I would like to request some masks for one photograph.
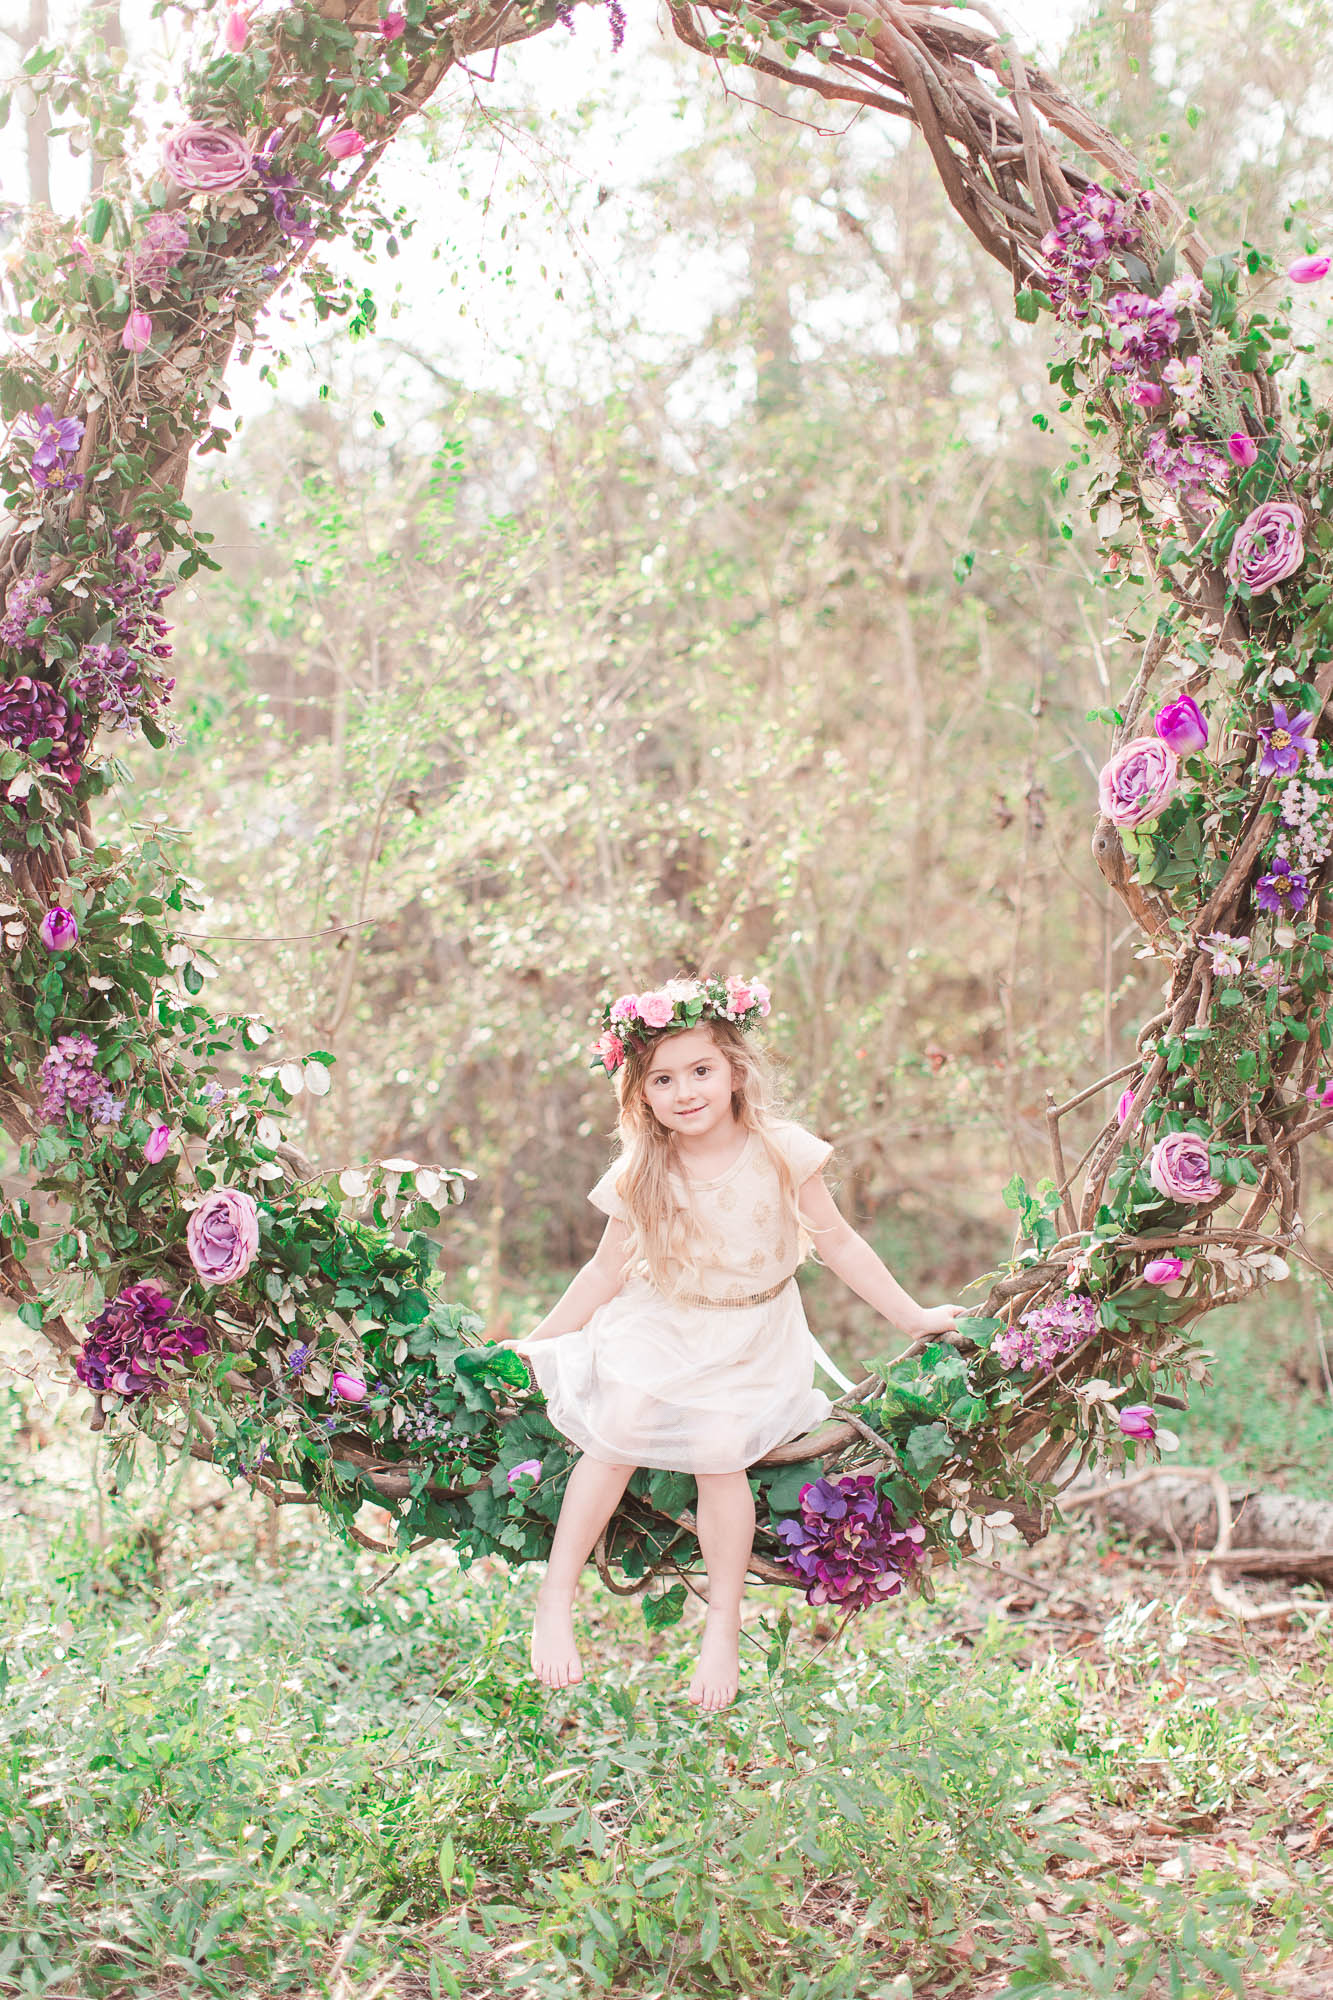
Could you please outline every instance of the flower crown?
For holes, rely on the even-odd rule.
[[[745,1030],[770,1013],[770,992],[762,982],[733,975],[724,979],[672,979],[657,991],[624,994],[607,1005],[600,1016],[602,1032],[591,1047],[593,1069],[601,1067],[609,1078],[624,1064],[628,1046],[644,1043],[665,1031],[690,1029],[709,1019],[726,1020]]]

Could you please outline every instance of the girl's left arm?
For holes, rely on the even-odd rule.
[[[841,1215],[820,1174],[810,1177],[798,1190],[800,1211],[814,1240],[820,1261],[842,1279],[862,1299],[909,1338],[951,1331],[965,1309],[952,1304],[929,1308],[919,1305],[901,1286],[869,1244]]]

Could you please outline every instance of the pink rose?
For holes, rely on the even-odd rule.
[[[594,1062],[600,1061],[608,1076],[619,1068],[624,1060],[624,1044],[618,1036],[608,1029],[592,1044],[592,1050]]]
[[[255,1197],[243,1191],[222,1187],[207,1194],[191,1214],[187,1228],[187,1248],[195,1270],[203,1284],[216,1285],[231,1283],[243,1276],[253,1261],[260,1241]]]
[[[728,976],[725,985],[725,989],[729,1006],[738,1013],[748,1010],[753,1003],[753,993],[750,984],[738,976]]]
[[[1099,801],[1102,813],[1118,827],[1132,828],[1159,815],[1179,785],[1177,756],[1158,736],[1130,738],[1108,761],[1099,776]]]
[[[1333,265],[1333,258],[1328,254],[1315,254],[1300,257],[1287,267],[1287,277],[1294,282],[1302,284],[1317,282],[1327,276]]]
[[[766,1017],[770,1011],[771,1000],[770,991],[764,983],[757,981],[751,981],[751,997],[758,1006],[761,1017]]]
[[[1154,719],[1155,734],[1179,757],[1205,750],[1208,742],[1208,724],[1197,703],[1186,693],[1163,706]]]
[[[1173,1253],[1154,1258],[1144,1267],[1143,1278],[1146,1283],[1158,1286],[1165,1286],[1180,1278],[1185,1268],[1183,1261]]]
[[[150,315],[139,308],[130,312],[123,328],[120,343],[123,349],[132,353],[143,353],[152,341],[153,325]]]
[[[368,1392],[365,1380],[339,1370],[331,1376],[331,1389],[334,1396],[349,1402],[359,1403],[365,1400]]]
[[[73,913],[61,906],[51,906],[44,915],[39,928],[39,934],[42,942],[50,952],[71,950],[78,941],[79,932],[77,921]]]
[[[192,121],[167,136],[162,145],[161,156],[165,172],[176,185],[193,192],[214,193],[228,192],[242,184],[250,175],[253,163],[251,149],[243,139],[228,129]]]
[[[1226,564],[1227,572],[1233,581],[1242,581],[1255,593],[1265,592],[1294,573],[1304,561],[1304,520],[1300,507],[1288,503],[1265,501],[1255,508],[1237,530]]]
[[[650,1029],[661,1029],[670,1024],[674,1013],[674,1003],[665,993],[658,991],[638,996],[638,1016]]]
[[[1222,1192],[1222,1183],[1212,1176],[1208,1141],[1197,1134],[1185,1131],[1166,1135],[1154,1144],[1148,1163],[1149,1177],[1159,1192],[1170,1200],[1194,1203],[1209,1202]]]
[[[166,1123],[161,1123],[154,1127],[143,1149],[144,1159],[150,1164],[157,1164],[164,1158],[170,1147],[172,1136],[171,1128]]]
[[[325,150],[333,160],[342,161],[359,155],[364,149],[365,142],[361,134],[351,127],[341,127],[326,135],[324,142]]]
[[[1257,446],[1245,431],[1237,431],[1229,435],[1226,441],[1226,448],[1233,462],[1242,469],[1247,469],[1256,462],[1258,455]]]
[[[1119,1412],[1119,1427],[1125,1436],[1134,1440],[1150,1443],[1155,1440],[1157,1429],[1155,1411],[1148,1405],[1133,1405],[1125,1408]]]

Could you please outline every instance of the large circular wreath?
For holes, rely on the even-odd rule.
[[[226,445],[217,414],[228,357],[252,347],[265,302],[299,270],[324,315],[347,306],[316,245],[390,229],[369,179],[380,154],[454,64],[569,18],[570,4],[300,3],[251,23],[235,8],[198,62],[158,161],[134,173],[120,155],[111,73],[76,50],[44,52],[30,79],[108,151],[99,192],[76,227],[32,211],[10,262],[12,348],[0,371],[7,526],[0,563],[0,914],[5,950],[1,1112],[29,1184],[62,1218],[49,1250],[23,1197],[0,1209],[0,1274],[22,1317],[94,1393],[94,1426],[206,1458],[281,1502],[315,1504],[349,1537],[368,1499],[393,1510],[399,1552],[432,1537],[519,1563],[546,1552],[570,1459],[517,1357],[437,1292],[431,1231],[464,1191],[464,1171],[397,1160],[321,1174],[286,1142],[284,1116],[302,1093],[328,1089],[328,1057],[263,1065],[261,1023],[211,1014],[186,920],[197,904],[164,838],[120,850],[99,839],[95,815],[116,730],[170,733],[170,644],[161,606],[175,578],[213,564],[180,496],[191,451]],[[1095,855],[1160,962],[1165,992],[1129,1066],[1048,1110],[1052,1177],[1004,1190],[1019,1225],[1012,1261],[955,1340],[918,1343],[840,1402],[833,1422],[754,1468],[761,1504],[754,1572],[848,1609],[881,1599],[953,1552],[1044,1529],[1061,1485],[1092,1461],[1122,1463],[1207,1371],[1191,1322],[1285,1271],[1284,1250],[1299,1255],[1301,1143],[1333,1118],[1327,1067],[1330,952],[1320,908],[1333,842],[1333,767],[1323,764],[1324,708],[1333,684],[1333,422],[1299,377],[1272,259],[1209,250],[1176,202],[1057,83],[1026,64],[987,6],[671,5],[675,32],[693,48],[917,125],[956,213],[1012,277],[1017,317],[1050,324],[1053,384],[1086,428],[1109,585],[1155,578],[1162,600],[1101,779]],[[686,1476],[639,1472],[596,1560],[617,1590],[688,1571],[698,1559]],[[1063,1121],[1114,1097],[1120,1102],[1070,1165]],[[1311,245],[1285,267],[1292,284],[1321,283],[1330,261]],[[680,1583],[645,1601],[651,1623],[678,1615]]]

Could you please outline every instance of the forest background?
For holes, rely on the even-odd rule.
[[[195,468],[190,499],[223,567],[176,593],[179,742],[131,754],[101,816],[111,834],[178,828],[206,894],[215,1004],[271,1021],[274,1054],[332,1053],[332,1090],[304,1101],[303,1143],[323,1165],[397,1155],[474,1169],[474,1192],[440,1231],[445,1286],[504,1328],[537,1316],[596,1237],[584,1195],[609,1157],[615,1108],[583,1047],[601,997],[684,969],[755,970],[770,981],[793,1113],[835,1142],[843,1205],[920,1297],[947,1298],[1006,1252],[1002,1182],[1047,1171],[1044,1101],[1129,1057],[1156,980],[1087,850],[1110,701],[1125,682],[1152,604],[1104,585],[1107,559],[1077,497],[1087,461],[1046,380],[1049,328],[1015,328],[1004,278],[955,224],[920,148],[861,119],[832,132],[777,86],[710,77],[640,9],[616,54],[605,14],[595,10],[445,91],[385,178],[405,225],[342,323],[279,325],[289,366],[237,376],[238,442]],[[667,1952],[596,1872],[619,1827],[595,1758],[629,1717],[600,1695],[576,1725],[515,1702],[525,1585],[437,1574],[362,1597],[369,1573],[306,1525],[266,1520],[253,1545],[216,1475],[195,1469],[169,1527],[159,1500],[106,1493],[76,1419],[8,1390],[2,1472],[18,1516],[45,1523],[38,1599],[12,1605],[18,1660],[42,1632],[149,1651],[194,1602],[227,1626],[226,1764],[189,1734],[183,1688],[146,1723],[127,1694],[158,1783],[198,1783],[189,1911],[170,1910],[180,1856],[126,1866],[100,1937],[32,1912],[0,1931],[0,1992],[131,1991],[150,1963],[185,1990],[361,1992],[388,1968],[392,1991],[575,1991],[647,1968],[621,1991],[766,1989],[746,1953],[799,1910],[850,1955],[824,1986],[803,1959],[774,1990],[833,1994],[1009,1990],[1041,1996],[1131,1991],[1129,1922],[1078,1910],[1083,1969],[1061,1945],[1041,1973],[1033,1910],[1018,1893],[1023,1797],[1059,1747],[1087,1782],[1097,1724],[1060,1735],[1065,1670],[1018,1656],[983,1610],[977,1670],[962,1692],[942,1674],[924,1606],[832,1666],[801,1657],[799,1688],[728,1774],[694,1739],[661,1737],[679,1827],[704,1827],[725,1857]],[[1165,169],[1212,241],[1279,245],[1287,219],[1333,229],[1333,11],[1319,0],[1114,4],[1086,14],[1048,9],[1021,27],[1151,169]],[[1221,1384],[1180,1427],[1188,1455],[1270,1483],[1325,1490],[1333,1400],[1322,1291],[1305,1281],[1216,1329]],[[888,1807],[845,1785],[854,1736],[799,1746],[811,1714],[865,1706],[898,1719],[894,1837],[906,1851],[923,1788],[991,1815],[994,1849],[922,1851],[877,1933],[858,1843],[770,1878],[731,1779],[768,1757],[815,1776],[816,1809],[882,1852]],[[451,1790],[394,1792],[366,1719],[382,1700],[407,1715],[421,1623],[447,1631]],[[1271,1990],[1295,1903],[1229,1904],[1235,1868],[1176,1995]],[[1269,1771],[1243,1687],[1261,1639],[1243,1634],[1229,1719],[1200,1725],[1174,1820],[1235,1809]],[[1102,1632],[1118,1701],[1190,1656],[1192,1627],[1117,1570]],[[820,1336],[844,1364],[882,1351],[874,1317],[816,1272],[807,1288]],[[34,115],[5,187],[54,199],[87,183]],[[1118,1716],[1080,1836],[1145,1795],[1118,1771],[1143,1720]],[[300,1746],[273,1722],[291,1665],[342,1676]],[[1328,1709],[1285,1721],[1304,1800],[1328,1777]],[[127,1787],[92,1839],[62,1831],[67,1870],[146,1824]],[[437,1915],[441,1887],[454,1927],[411,1984],[403,1927]],[[1313,1243],[1333,1244],[1328,1172],[1312,1158],[1305,1220]],[[930,1704],[960,1760],[941,1775],[908,1720]],[[361,1779],[328,1785],[319,1752],[350,1734],[364,1746]],[[165,30],[126,11],[104,19],[144,62]],[[274,1833],[279,1767],[299,1772],[300,1830]],[[258,1915],[246,1857],[257,1827],[276,1890]],[[230,1832],[206,1802],[222,1768],[245,1801]],[[74,1740],[49,1750],[62,1798],[88,1769]],[[511,1728],[534,1763],[524,1790],[492,1744]],[[16,54],[56,30],[43,3],[9,32]],[[991,1744],[989,1809],[961,1746]],[[816,1908],[801,1873],[860,1886]],[[607,1644],[629,1646],[625,1613],[602,1603]],[[581,1758],[575,1800],[539,1786]],[[495,1957],[535,1922],[542,1945]],[[318,1880],[294,1917],[292,1872]],[[248,1751],[270,1689],[264,1757]],[[948,1604],[954,1640],[977,1606]]]

